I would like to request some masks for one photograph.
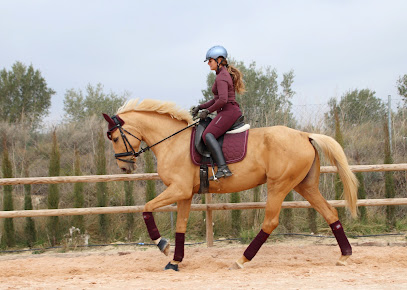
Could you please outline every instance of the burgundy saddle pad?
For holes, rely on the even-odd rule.
[[[248,138],[249,130],[243,132],[235,134],[225,134],[223,142],[222,149],[227,164],[239,162],[239,161],[243,160],[247,152],[247,142]],[[192,133],[190,147],[192,161],[194,164],[199,166],[201,164],[202,156],[197,151],[194,146],[195,142],[195,128],[193,128]],[[208,166],[211,166],[210,162],[206,162]]]

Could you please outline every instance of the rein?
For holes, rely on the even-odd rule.
[[[116,126],[115,126],[108,131],[108,136],[110,140],[112,138],[111,137],[109,133],[113,132],[116,128],[119,129],[123,142],[124,143],[126,148],[126,152],[121,153],[117,153],[114,155],[116,159],[124,162],[131,163],[135,163],[134,159],[138,157],[141,154],[149,150],[153,147],[170,138],[191,127],[196,125],[201,121],[197,121],[180,130],[165,138],[151,145],[144,148],[142,148],[137,152],[135,152],[135,151],[124,132],[135,138],[141,142],[142,140],[132,134],[122,127],[121,123],[120,122],[117,117],[118,116],[113,116],[112,119],[115,122]],[[132,156],[131,160],[125,159],[120,158],[122,157],[126,157],[128,156]],[[130,147],[131,151],[128,151]]]

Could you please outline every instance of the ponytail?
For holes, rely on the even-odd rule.
[[[245,87],[243,80],[243,74],[235,67],[229,64],[228,64],[226,59],[222,59],[222,60],[221,64],[227,68],[227,70],[229,73],[231,75],[234,87],[237,93],[242,94],[245,92],[246,92]]]

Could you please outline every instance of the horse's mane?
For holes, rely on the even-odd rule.
[[[119,108],[116,114],[125,113],[125,112],[134,111],[156,112],[160,114],[167,114],[174,118],[178,120],[185,121],[189,124],[193,122],[192,118],[189,112],[177,106],[175,103],[149,99],[144,99],[139,103],[139,98],[133,99],[127,101],[123,106]]]

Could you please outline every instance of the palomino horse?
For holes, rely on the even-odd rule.
[[[328,136],[303,132],[282,126],[250,129],[246,157],[241,161],[230,165],[233,176],[210,182],[209,193],[226,193],[242,191],[267,183],[267,199],[262,229],[243,254],[231,267],[236,269],[243,268],[243,264],[251,260],[271,233],[278,225],[281,206],[287,194],[293,189],[303,196],[324,218],[331,228],[337,240],[342,254],[336,265],[345,265],[348,258],[353,252],[338,217],[336,209],[329,205],[319,191],[320,162],[318,154],[311,141],[317,143],[332,164],[336,166],[344,186],[344,195],[352,215],[356,216],[357,189],[358,183],[354,174],[350,171],[347,159],[341,146],[332,138]],[[137,152],[143,139],[157,157],[157,171],[167,189],[145,205],[143,215],[150,237],[164,254],[169,255],[169,242],[160,236],[152,214],[155,209],[177,202],[177,216],[174,259],[164,268],[178,270],[178,265],[184,257],[184,248],[185,234],[193,195],[198,192],[200,186],[199,167],[193,164],[190,153],[191,127],[168,139],[161,141],[175,132],[180,131],[193,122],[190,113],[177,107],[173,103],[150,100],[144,100],[140,103],[136,100],[130,100],[119,109],[116,116],[111,117],[104,115],[109,124],[108,138],[112,140],[118,166],[128,174],[134,170],[134,159],[147,148],[143,148]]]

